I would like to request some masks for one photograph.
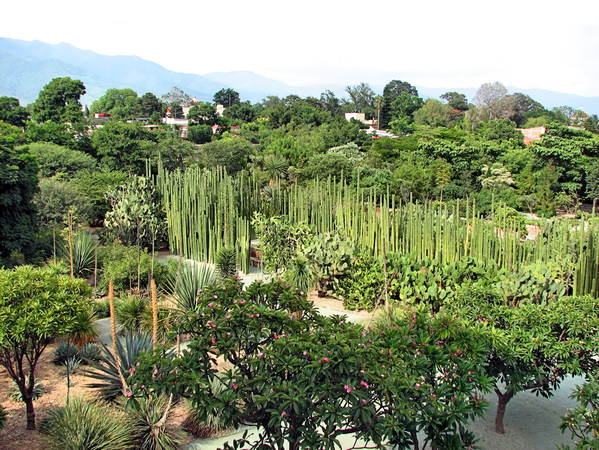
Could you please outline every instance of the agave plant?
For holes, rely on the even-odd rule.
[[[172,397],[170,398],[165,395],[137,399],[137,404],[127,409],[126,410],[134,428],[134,432],[136,440],[136,444],[135,448],[142,450],[177,450],[183,441],[183,437],[181,433],[167,425],[166,419],[172,407]],[[124,407],[126,403],[123,400],[120,404]]]
[[[56,347],[54,351],[53,363],[56,365],[64,365],[65,361],[69,358],[74,356],[77,357],[79,356],[79,352],[76,346],[71,343],[63,342]]]
[[[194,310],[196,306],[196,299],[201,289],[205,286],[215,281],[216,277],[214,264],[203,263],[194,263],[191,265],[186,265],[180,270],[174,283],[170,283],[170,290],[173,292],[178,308],[185,312]]]
[[[101,343],[103,353],[102,358],[98,361],[94,361],[90,359],[85,360],[90,368],[83,371],[84,375],[99,381],[88,384],[91,387],[100,390],[101,395],[108,400],[113,400],[122,394],[123,388],[121,378],[125,379],[130,375],[130,371],[135,365],[135,360],[142,352],[152,350],[153,346],[152,335],[141,331],[133,332],[130,329],[126,334],[124,340],[117,338],[116,345],[116,356],[119,360],[120,370],[120,375],[117,366],[117,361],[114,354],[109,350],[105,344]]]
[[[102,357],[102,353],[99,344],[95,343],[90,343],[83,345],[79,351],[79,356],[84,364],[89,360],[100,361]]]
[[[43,436],[46,444],[44,448],[51,450],[128,450],[132,448],[132,426],[126,415],[105,404],[99,403],[92,403],[76,397],[71,400],[66,406],[50,410],[46,419],[40,424],[39,429]]]

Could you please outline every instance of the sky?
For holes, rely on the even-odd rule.
[[[345,85],[363,82],[382,86],[395,78],[420,86],[444,88],[477,87],[484,83],[498,81],[505,85],[526,89],[536,88],[586,96],[599,96],[599,0],[558,1],[506,0],[495,2],[475,0],[380,0],[376,2],[348,0],[305,0],[301,2],[275,0],[233,1],[180,0],[172,3],[152,0],[142,2],[107,0],[100,2],[30,0],[26,3],[5,2],[0,36],[14,39],[38,40],[52,44],[63,42],[104,55],[135,55],[157,63],[172,71],[199,74],[247,70],[297,86],[326,83]]]

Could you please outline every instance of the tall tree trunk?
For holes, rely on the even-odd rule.
[[[27,424],[26,430],[36,430],[36,424],[34,407],[32,397],[32,395],[24,395],[23,399],[26,406]]]
[[[507,404],[511,399],[514,395],[511,391],[507,390],[503,395],[498,389],[494,389],[498,397],[498,401],[495,422],[496,433],[503,434],[505,433],[504,428],[503,420]]]

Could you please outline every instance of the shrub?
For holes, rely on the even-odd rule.
[[[75,396],[67,406],[54,409],[49,412],[47,419],[40,424],[39,431],[44,435],[47,450],[128,450],[132,448],[132,434],[131,425],[125,414],[102,403],[89,403]]]
[[[73,272],[75,276],[86,278],[93,273],[95,265],[97,243],[94,237],[89,232],[81,231],[74,236],[72,244],[73,256]],[[69,262],[69,250],[68,243],[63,243],[62,256]]]
[[[101,301],[97,301],[94,305],[94,309],[99,320],[100,319],[110,317],[110,311],[109,300],[110,299],[106,298],[105,299]],[[118,303],[118,299],[115,299],[115,305]]]
[[[207,125],[195,125],[188,127],[188,139],[196,144],[203,144],[211,142],[213,136],[213,132],[211,127]]]
[[[169,285],[174,294],[177,305],[182,311],[189,311],[195,309],[196,305],[196,298],[203,287],[215,281],[215,265],[204,263],[195,263],[192,265],[187,265],[182,268],[176,277],[174,282],[171,278]]]
[[[303,292],[309,292],[314,284],[315,282],[315,275],[312,263],[306,256],[300,253],[296,257],[293,261],[290,268],[285,273],[283,277],[284,281],[288,283],[293,287]]]
[[[152,257],[145,250],[141,253],[140,268],[140,286],[137,286],[137,272],[138,268],[137,247],[128,247],[115,242],[106,246],[102,253],[102,262],[101,279],[98,287],[104,292],[107,292],[109,280],[112,280],[116,291],[128,290],[133,288],[144,289],[148,288],[148,281],[151,275],[152,269]],[[173,277],[177,270],[178,261],[170,259],[165,261],[161,261],[155,260],[153,266],[153,276],[158,286],[165,286],[168,279]]]
[[[353,243],[350,240],[340,236],[338,232],[325,232],[314,237],[311,243],[307,247],[305,254],[314,263],[317,285],[320,295],[324,295],[324,293],[331,293],[338,288],[339,279],[346,273],[352,264],[354,249]]]

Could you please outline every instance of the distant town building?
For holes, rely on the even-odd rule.
[[[522,129],[518,129],[523,133],[524,137],[524,144],[529,145],[533,142],[542,140],[542,135],[546,133],[546,129],[543,125],[539,127],[537,127]]]

